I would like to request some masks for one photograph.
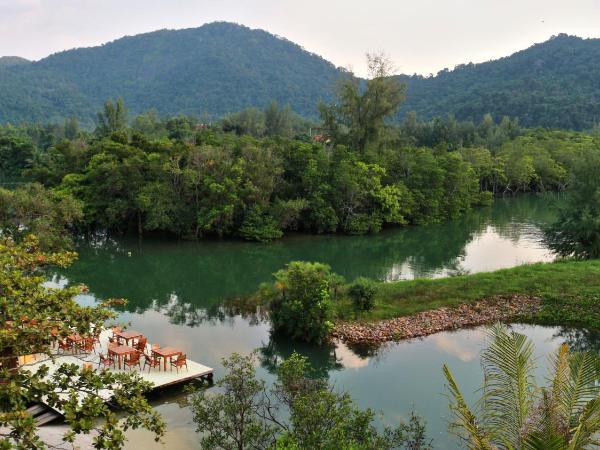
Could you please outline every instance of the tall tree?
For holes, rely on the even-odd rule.
[[[322,104],[318,107],[325,125],[338,141],[345,141],[354,148],[362,152],[366,149],[369,144],[376,143],[385,124],[385,119],[397,111],[405,98],[406,86],[393,77],[394,68],[390,60],[382,54],[367,54],[367,61],[369,72],[369,79],[365,82],[355,76],[352,72],[348,72],[346,77],[339,82],[336,91],[336,98],[331,105]]]
[[[127,109],[126,109],[122,98],[118,98],[116,102],[110,101],[105,102],[103,110],[97,114],[97,123],[96,134],[100,136],[106,136],[111,134],[111,133],[124,130],[127,126]]]
[[[289,106],[279,107],[276,101],[274,100],[269,103],[264,112],[265,116],[265,134],[268,136],[275,136],[290,137],[292,131],[291,116],[291,110]]]

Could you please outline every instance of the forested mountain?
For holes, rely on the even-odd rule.
[[[75,49],[55,54],[36,62],[10,57],[0,58],[0,123],[27,121],[52,122],[76,115],[83,124],[92,125],[96,114],[105,100],[121,96],[132,114],[155,108],[162,115],[207,113],[213,118],[251,106],[263,107],[274,99],[280,104],[289,104],[294,111],[306,117],[316,117],[318,100],[330,98],[333,84],[344,72],[319,56],[306,51],[296,44],[263,31],[221,22],[183,30],[163,30],[120,39],[98,47]],[[519,118],[521,125],[587,129],[600,121],[600,39],[586,39],[560,35],[507,57],[486,63],[461,65],[454,69],[441,71],[435,77],[399,76],[408,86],[407,99],[398,116],[399,120],[409,111],[416,111],[421,120],[454,114],[457,119],[478,121],[488,111],[496,118],[506,115]]]
[[[0,68],[2,67],[6,67],[18,65],[26,64],[30,63],[30,61],[24,58],[23,58],[16,56],[0,56]]]
[[[296,44],[263,31],[229,23],[212,23],[195,29],[163,30],[131,37],[125,37],[98,47],[74,49],[55,54],[32,64],[0,69],[0,122],[15,121],[49,121],[75,114],[85,123],[91,122],[105,100],[122,96],[131,113],[138,113],[153,108],[166,115],[191,113],[218,116],[250,106],[264,106],[273,98],[281,104],[288,104],[298,113],[307,116],[316,116],[316,104],[319,98],[328,98],[334,82],[340,73],[336,67],[322,58],[306,51]]]
[[[496,117],[507,116],[518,117],[522,125],[582,129],[590,128],[600,121],[600,39],[583,39],[563,34],[504,58],[480,64],[469,64],[458,66],[452,71],[447,70],[439,72],[436,77],[401,77],[408,85],[407,101],[401,109],[401,116],[409,111],[416,111],[423,120],[451,113],[461,120],[478,120],[488,112]]]

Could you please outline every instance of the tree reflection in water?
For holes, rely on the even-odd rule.
[[[314,371],[313,376],[320,378],[328,378],[330,371],[343,369],[343,365],[336,354],[336,346],[332,344],[319,345],[309,344],[292,340],[283,336],[278,336],[271,334],[269,341],[259,348],[259,357],[261,366],[271,373],[275,373],[280,362],[288,358],[294,352],[307,357]]]
[[[168,317],[170,323],[178,325],[185,325],[191,327],[195,327],[205,324],[213,325],[219,323],[233,325],[234,319],[239,316],[245,320],[251,325],[257,325],[266,321],[268,317],[265,310],[257,305],[245,303],[243,299],[237,298],[226,301],[221,305],[217,304],[212,304],[205,308],[197,308],[194,304],[181,302],[178,298],[176,294],[171,294],[169,301],[162,305],[157,302],[153,302],[152,309],[163,314]]]
[[[561,328],[553,337],[562,339],[569,347],[573,351],[590,351],[600,353],[600,330],[587,329],[583,328]]]

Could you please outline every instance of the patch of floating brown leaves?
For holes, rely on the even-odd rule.
[[[375,345],[390,341],[394,341],[425,336],[442,331],[470,327],[484,324],[531,317],[541,309],[541,298],[524,295],[511,295],[494,297],[473,303],[461,304],[455,307],[445,307],[417,313],[413,315],[375,322],[359,323],[340,322],[336,324],[332,333],[332,338],[339,339],[350,344],[358,344]]]

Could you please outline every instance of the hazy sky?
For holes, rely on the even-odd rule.
[[[61,50],[77,47],[97,45],[127,35],[167,28],[172,29],[194,27],[217,20],[238,22],[253,28],[260,28],[285,37],[322,56],[339,66],[352,67],[359,74],[364,74],[364,54],[368,51],[385,51],[402,73],[434,73],[445,67],[451,68],[460,63],[485,61],[510,54],[561,32],[587,37],[600,37],[600,0],[305,0],[0,0],[0,55],[19,55],[33,60]]]

